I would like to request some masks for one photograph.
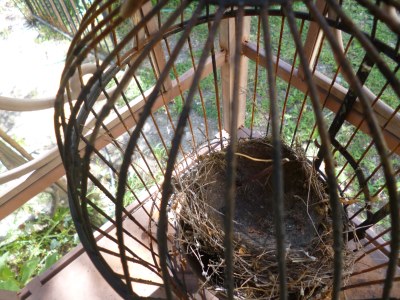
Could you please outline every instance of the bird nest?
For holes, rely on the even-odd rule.
[[[237,172],[234,220],[234,274],[235,294],[237,299],[273,299],[279,297],[278,270],[275,231],[273,216],[272,145],[268,139],[239,140],[237,151]],[[289,298],[297,299],[324,298],[330,294],[333,274],[333,250],[332,221],[330,217],[329,198],[326,192],[326,184],[315,171],[300,147],[291,148],[283,144],[282,150],[284,181],[284,214],[286,238],[285,243]],[[173,204],[178,226],[177,234],[180,247],[196,273],[202,278],[204,286],[223,298],[225,294],[224,283],[224,226],[226,167],[225,153],[222,149],[199,157],[192,168],[180,178]],[[353,267],[349,252],[344,255],[345,275]]]

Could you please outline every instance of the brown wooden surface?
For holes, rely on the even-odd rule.
[[[79,300],[122,299],[106,282],[95,268],[87,255],[80,246],[78,246],[43,274],[36,277],[21,291],[20,298],[30,300],[61,300],[74,299]],[[346,290],[342,292],[341,299],[368,299],[381,297],[382,289],[382,284],[371,284],[365,287]],[[387,261],[387,257],[381,251],[375,251],[358,262],[354,268],[354,273]],[[385,268],[381,268],[371,272],[351,277],[346,286],[357,284],[368,281],[380,280],[385,278]],[[141,296],[148,296],[164,298],[162,287],[134,284],[133,289]],[[141,267],[131,265],[132,276],[150,280],[162,283],[161,278]],[[142,258],[147,257],[148,262],[152,263],[151,254],[144,248],[127,237],[126,245],[132,249]],[[125,220],[124,227],[131,233],[137,237],[141,237],[144,243],[150,243],[148,236],[129,220]],[[149,220],[143,209],[149,210],[150,201],[147,204],[132,214],[146,227]],[[186,270],[185,275],[190,291],[194,293],[199,285],[198,279],[192,274],[190,270]],[[103,237],[99,237],[98,245],[116,252],[116,244]],[[120,272],[120,262],[118,258],[107,255],[105,257],[110,265],[116,272]],[[400,285],[397,281],[393,287],[391,297],[400,298]],[[195,299],[216,299],[211,293],[202,291],[202,294],[197,294]],[[115,236],[115,232],[112,226],[106,225],[110,234]],[[156,227],[151,227],[151,232],[155,234]],[[240,135],[247,136],[244,130]]]
[[[18,294],[17,293],[17,292],[2,290],[0,290],[0,300],[18,300],[19,298]]]
[[[309,27],[304,45],[308,45],[304,49],[305,54],[308,61],[311,71],[314,67],[318,51],[322,43],[322,32],[320,27],[317,22],[310,22]],[[322,0],[317,0],[316,5],[318,9],[322,14],[325,9],[327,3]],[[300,64],[299,71],[299,77],[304,78],[304,70]]]
[[[234,75],[238,67],[233,63],[235,54],[236,28],[235,21],[236,19],[230,18],[222,20],[220,28],[219,39],[221,48],[226,52],[226,63],[221,68],[221,91],[223,107],[223,129],[229,132],[231,117],[231,103],[233,99],[234,83]],[[248,58],[242,55],[240,64],[241,72],[239,80],[240,83],[238,100],[239,100],[237,123],[239,127],[244,125],[245,120],[248,73]],[[242,41],[247,41],[249,36],[250,28],[250,17],[245,17],[243,21],[243,30]]]
[[[156,68],[156,73],[158,77],[164,68],[166,64],[166,60],[161,42],[155,44],[150,56],[153,61]],[[155,16],[147,23],[146,27],[149,35],[156,34],[159,30],[158,18]],[[152,7],[151,3],[152,2],[148,1],[143,4],[142,8],[141,8],[143,15],[147,15],[151,11]],[[163,85],[165,91],[169,90],[172,86],[172,82],[169,76],[168,76]]]
[[[356,300],[357,299],[380,299],[383,291],[383,284],[378,282],[385,279],[386,275],[386,267],[382,267],[369,272],[350,277],[349,281],[346,285],[345,289],[342,293],[342,299]],[[387,262],[388,260],[387,256],[380,251],[377,250],[362,258],[354,267],[353,273],[357,273],[373,267]],[[396,299],[400,299],[400,281],[398,281],[400,276],[400,269],[398,266],[396,275],[397,279],[393,284],[390,296]],[[368,283],[368,285],[360,287],[354,287],[355,285]],[[371,246],[365,248],[366,252]],[[378,283],[373,284],[374,280]]]

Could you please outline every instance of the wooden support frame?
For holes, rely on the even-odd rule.
[[[154,63],[157,79],[165,67],[166,63],[166,59],[164,53],[161,41],[155,44],[150,55],[150,60]],[[139,50],[144,46],[142,46],[147,34],[150,36],[154,34],[159,31],[159,26],[158,21],[155,15],[146,25],[147,33],[143,29],[139,31],[137,43],[138,49]],[[150,1],[146,1],[142,6],[141,11],[143,16],[147,15],[152,9],[152,5]],[[168,90],[172,87],[172,83],[169,75],[163,84],[164,91]]]
[[[310,69],[314,68],[316,61],[318,50],[321,46],[323,41],[323,34],[321,29],[319,25],[315,22],[310,22],[310,25],[307,34],[305,42],[306,47],[304,47],[304,51],[308,61]],[[326,2],[322,0],[317,0],[316,5],[319,11],[323,13],[326,7]],[[300,64],[299,71],[299,76],[304,80],[304,69]]]
[[[30,171],[36,170],[16,186],[0,195],[0,220],[11,213],[37,194],[41,192],[56,181],[65,173],[57,149],[53,149],[41,157],[29,162]],[[373,108],[375,112],[381,127],[388,123],[383,130],[383,134],[390,149],[400,155],[400,115],[392,116],[394,110],[379,99]],[[180,88],[175,80],[171,81],[172,86],[164,95],[166,102],[170,101],[175,97],[179,95],[179,88],[183,91],[187,90],[190,86],[194,72],[193,68],[180,77],[179,83]],[[336,83],[335,83],[332,88],[327,99],[326,107],[334,112],[338,111],[342,101],[348,90]],[[320,95],[320,99],[325,99],[328,93],[332,80],[319,72],[315,72],[314,77]],[[364,120],[361,104],[357,102],[347,118],[347,121],[357,126]],[[281,60],[278,62],[277,76],[288,82],[290,78],[291,65]],[[244,41],[242,49],[244,55],[252,60],[256,60],[257,54],[256,45]],[[295,87],[303,92],[307,92],[307,85],[300,76],[298,70],[295,70],[291,82]],[[124,131],[123,126],[119,122],[118,117],[109,124],[113,136],[120,136]],[[227,54],[223,52],[216,53],[217,67],[225,68],[228,63],[226,56]],[[142,98],[139,97],[133,101],[132,108],[138,114],[144,103]],[[122,116],[127,125],[134,126],[134,121],[130,116],[129,111],[122,111]],[[101,147],[107,145],[111,140],[104,135],[99,137],[97,147]],[[202,75],[206,76],[212,72],[212,67],[211,60],[208,60]],[[265,54],[262,49],[259,54],[259,61],[260,65],[265,67]],[[365,87],[364,89],[371,102],[375,99],[375,95]],[[360,128],[364,132],[369,134],[369,127],[364,121]],[[154,108],[154,110],[163,105],[161,95]],[[231,80],[226,82],[225,88],[231,84]],[[241,105],[245,104],[245,93]],[[225,106],[231,103],[226,101]],[[244,120],[244,114],[240,117]],[[230,77],[232,73],[228,73]]]
[[[31,163],[38,163],[36,170],[16,186],[0,195],[0,220],[7,216],[21,206],[30,199],[47,188],[65,174],[61,159],[57,148],[50,151],[41,158],[40,165],[36,159]],[[126,107],[120,111],[120,117],[115,116],[106,126],[115,139],[126,131],[124,125],[130,128],[135,125],[135,119],[139,118],[140,113],[145,103],[145,99],[140,96],[130,102],[130,109]],[[153,108],[154,112],[164,105],[164,99],[167,104],[181,93],[190,88],[196,70],[192,68],[179,77],[179,83],[175,80],[171,81],[172,87],[162,95],[159,95]],[[110,138],[103,130],[98,136],[95,146],[99,149],[105,146],[111,142]],[[202,74],[202,79],[212,73],[212,61],[209,57],[204,67]],[[218,52],[215,56],[217,68],[221,67],[225,62],[225,52]],[[145,92],[145,96],[148,96],[152,90],[152,88]],[[122,119],[124,124],[120,123]],[[132,118],[132,111],[134,116]]]
[[[234,77],[236,66],[232,63],[234,59],[235,53],[234,54],[236,35],[236,30],[235,19],[230,18],[228,19],[224,19],[221,23],[219,40],[221,48],[226,52],[226,63],[221,68],[221,87],[222,93],[223,129],[229,132],[231,116],[231,102],[233,98],[234,85]],[[242,57],[241,62],[241,76],[239,79],[240,85],[239,89],[240,93],[238,98],[239,100],[237,123],[238,127],[244,126],[246,108],[248,69],[248,60],[246,57]],[[251,17],[245,17],[243,20],[243,29],[242,42],[247,41],[249,36]]]
[[[375,113],[382,130],[383,135],[389,149],[400,155],[400,115],[398,114],[393,117],[394,110],[379,99],[373,107]],[[317,71],[313,75],[313,79],[317,86],[320,100],[322,101],[326,100],[325,106],[335,113],[338,111],[348,90],[339,84],[335,82],[330,91],[331,79]],[[286,81],[290,81],[292,85],[304,93],[307,92],[308,88],[306,83],[299,74],[299,70],[295,69],[291,78],[290,77],[292,66],[280,59],[278,63],[277,76]],[[360,130],[367,134],[371,134],[367,123],[363,122],[364,116],[360,101],[356,100],[354,107],[347,117],[346,120],[357,127],[361,123]],[[249,58],[255,61],[258,55],[260,65],[266,67],[266,56],[264,50],[260,50],[257,54],[257,46],[253,43],[245,43],[243,46],[243,53]],[[367,88],[363,87],[365,93],[368,99],[371,103],[375,100],[376,96]],[[273,63],[275,68],[276,57],[274,58]]]

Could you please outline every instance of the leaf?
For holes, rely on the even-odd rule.
[[[18,291],[20,290],[20,285],[15,279],[9,278],[11,279],[4,280],[0,280],[0,290]]]
[[[9,254],[7,251],[5,254],[4,252],[4,254],[0,256],[0,270],[5,266],[7,266],[7,261]]]
[[[54,253],[46,257],[45,264],[45,265],[42,271],[44,271],[51,267],[58,259],[58,254],[56,253]]]
[[[31,260],[26,262],[21,268],[21,277],[20,282],[23,284],[27,283],[31,278],[38,266],[40,260],[38,259],[40,258],[35,258]]]
[[[52,239],[50,243],[50,249],[53,250],[59,247],[60,245],[60,244],[56,239]]]
[[[14,274],[11,270],[7,263],[7,261],[9,254],[10,253],[6,252],[0,258],[0,280],[3,280],[14,279]]]
[[[14,278],[14,274],[9,267],[10,266],[4,265],[0,270],[0,280],[6,280],[10,278]]]

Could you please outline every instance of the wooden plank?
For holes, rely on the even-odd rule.
[[[18,296],[17,292],[4,290],[0,290],[0,300],[19,300],[19,296]]]
[[[231,101],[233,100],[234,82],[234,77],[237,67],[234,63],[236,34],[235,19],[231,18],[223,20],[221,23],[219,36],[220,46],[226,53],[226,63],[221,68],[221,88],[223,107],[222,106],[223,116],[223,129],[229,132],[231,116]],[[239,79],[239,101],[237,121],[238,128],[244,125],[245,120],[248,70],[248,59],[242,56],[241,63],[241,76]],[[243,31],[242,42],[247,41],[249,36],[250,28],[250,17],[245,17],[243,21]]]
[[[229,133],[230,121],[231,100],[232,94],[233,77],[234,71],[232,65],[230,62],[233,58],[233,51],[229,50],[234,48],[234,37],[228,35],[234,33],[234,19],[229,18],[222,21],[220,28],[220,47],[225,50],[227,63],[221,68],[221,91],[222,97],[223,125],[223,129]]]
[[[320,26],[317,22],[311,21],[309,27],[304,45],[304,49],[305,55],[309,63],[310,70],[314,68],[317,54],[322,42],[323,33],[322,32]],[[327,3],[322,0],[317,0],[316,3],[317,8],[322,14],[325,9]],[[299,70],[299,76],[304,80],[304,70],[301,64]]]
[[[42,155],[39,156],[34,159],[28,161],[24,161],[24,164],[18,165],[20,166],[15,167],[10,170],[0,174],[0,184],[3,184],[15,179],[19,178],[29,173],[50,162],[54,157],[58,155],[58,147],[53,147],[52,149]],[[3,201],[3,199],[0,199],[0,205]]]
[[[383,283],[379,281],[385,280],[387,267],[383,266],[372,271],[363,273],[361,272],[388,262],[388,258],[385,254],[378,250],[377,250],[364,257],[354,265],[353,273],[361,273],[350,277],[342,292],[343,299],[379,299],[382,297],[383,287]],[[391,292],[391,297],[397,300],[400,296],[400,285],[394,281]],[[363,249],[365,251],[360,251],[358,255],[362,255],[366,251],[374,247],[373,245],[369,245]],[[400,268],[396,267],[396,281],[399,281],[400,272]],[[357,285],[368,283],[366,284],[368,285],[357,287]]]
[[[397,146],[400,144],[400,115],[398,114],[391,119],[394,110],[383,101],[379,99],[372,108],[376,116],[387,144],[388,148],[398,154],[400,154],[400,147]],[[344,98],[347,93],[347,89],[335,82],[328,96],[329,90],[332,80],[316,70],[313,76],[314,81],[317,86],[320,101],[324,102],[327,96],[326,107],[335,113],[339,110],[341,104]],[[367,134],[371,134],[367,123],[363,122],[364,116],[361,104],[357,99],[354,107],[347,117],[346,120],[357,127],[361,122],[360,130]],[[279,59],[277,75],[282,79],[288,82],[290,79],[291,65]],[[308,90],[307,84],[299,75],[296,68],[291,80],[292,85],[304,93]],[[251,43],[244,43],[243,48],[243,54],[255,61],[257,57],[257,49],[255,44]],[[259,62],[261,66],[266,67],[266,58],[264,50],[259,50]],[[368,100],[372,103],[376,97],[368,88],[364,87],[363,88]],[[275,67],[276,57],[273,61]],[[385,125],[390,120],[386,126]]]
[[[20,299],[36,300],[43,299],[55,299],[59,300],[74,299],[80,300],[89,299],[121,299],[119,295],[108,285],[91,262],[80,244],[48,270],[35,278],[24,287],[20,294]],[[343,299],[368,299],[373,296],[379,299],[382,289],[381,283],[365,287],[346,290],[342,292]],[[143,227],[148,228],[149,222],[148,214],[152,204],[151,199],[158,198],[154,196],[142,200],[143,205],[136,209],[136,203],[130,205],[127,209]],[[355,272],[364,270],[387,261],[387,257],[378,250],[359,261],[354,268]],[[383,279],[385,275],[385,268],[380,268],[365,274],[352,276],[346,286]],[[198,279],[188,268],[184,274],[188,290],[193,293],[194,299],[217,299],[207,291],[202,297],[195,294],[199,285]],[[133,289],[141,296],[165,297],[162,287],[152,285],[134,284]],[[152,264],[152,259],[148,250],[126,236],[125,245],[131,249],[135,249],[135,254]],[[144,243],[153,243],[143,231],[129,219],[124,219],[124,228],[136,237],[140,237]],[[140,272],[136,265],[129,263],[131,276],[161,283],[159,275],[149,272]],[[99,246],[109,250],[117,251],[117,245],[99,234],[96,239]],[[120,261],[118,257],[112,257],[105,255],[107,262],[111,268],[117,272],[120,268]],[[103,230],[115,237],[115,229],[109,222],[102,226]],[[400,290],[400,285],[394,285],[392,292],[393,297],[399,296]],[[153,236],[156,232],[156,226],[151,226],[150,231]],[[242,128],[244,136],[249,133],[246,129]],[[172,227],[169,236],[175,236]],[[157,191],[152,190],[153,196]],[[78,273],[79,280],[75,279]],[[158,247],[154,244],[156,252]],[[363,250],[357,254],[362,255]]]
[[[65,174],[61,159],[56,148],[52,152],[48,153],[47,157],[43,158],[43,163],[30,175],[22,182],[0,195],[0,220],[8,215],[21,206],[30,199],[47,188]],[[163,99],[168,102],[190,87],[193,80],[194,72],[193,68],[182,75],[179,81],[181,86],[178,86],[176,80],[172,81],[172,87],[169,91],[158,97],[152,111],[154,111],[164,105]],[[125,123],[125,126],[132,127],[135,125],[135,118],[139,118],[139,114],[145,103],[141,96],[134,99],[131,103],[131,110],[134,111],[134,118],[132,117],[131,112],[127,107],[121,109],[120,114]],[[115,138],[119,136],[125,132],[125,128],[117,116],[106,125]],[[96,147],[101,148],[110,143],[111,141],[108,135],[101,131],[96,142]],[[206,63],[202,73],[202,79],[212,72],[212,63],[210,57]],[[225,61],[223,52],[218,52],[216,56],[217,67],[221,67]],[[146,92],[147,96],[152,89]]]
[[[50,157],[50,162],[47,163],[40,167],[27,178],[15,187],[3,193],[0,197],[0,220],[4,218],[20,207],[31,198],[43,191],[65,174],[59,154],[56,152],[56,157]]]
[[[80,245],[64,257],[51,268],[43,274],[36,277],[24,287],[20,294],[20,299],[26,300],[53,299],[61,300],[74,299],[80,300],[89,299],[97,300],[104,299],[118,300],[122,299],[107,283],[94,266],[88,256]],[[193,299],[218,299],[206,291],[201,291],[201,296],[197,294],[199,287],[199,279],[194,275],[189,266],[184,272],[178,272],[185,281],[186,287],[189,292],[193,294]],[[142,297],[152,297],[165,299],[165,294],[162,286],[137,283],[132,284],[133,291]],[[130,276],[137,279],[143,279],[158,283],[162,285],[161,275],[158,275],[139,265],[129,262]],[[149,219],[148,214],[153,203],[150,197],[141,201],[144,205],[133,211],[132,216],[143,226],[147,228],[149,224]],[[154,264],[152,256],[148,249],[139,244],[125,235],[124,242],[129,249],[135,249],[135,254],[142,259],[146,260],[150,264]],[[126,218],[123,224],[125,229],[134,236],[141,239],[146,244],[153,243],[153,247],[157,252],[157,245],[135,224],[130,219]],[[97,245],[111,251],[118,252],[117,244],[102,236],[97,237]],[[119,257],[111,256],[105,253],[103,256],[111,268],[117,273],[121,272],[121,262]],[[114,226],[109,222],[101,227],[113,237],[116,235]],[[151,234],[155,236],[157,228],[154,225],[150,230]],[[169,236],[174,236],[173,228],[170,227]],[[155,193],[152,198],[156,198]],[[132,210],[129,206],[128,211]],[[154,213],[152,218],[156,217]],[[77,281],[77,273],[79,277]]]
[[[166,57],[165,57],[161,42],[159,42],[154,45],[152,52],[151,50],[150,58],[153,62],[156,70],[157,78],[159,77],[166,64]],[[146,28],[150,37],[152,35],[159,31],[159,27],[157,15],[156,15],[146,24]],[[141,8],[143,15],[147,15],[152,9],[151,1],[146,1]],[[165,91],[169,90],[172,86],[172,82],[170,77],[168,76],[163,84],[164,90]],[[139,45],[143,41],[138,41]]]

